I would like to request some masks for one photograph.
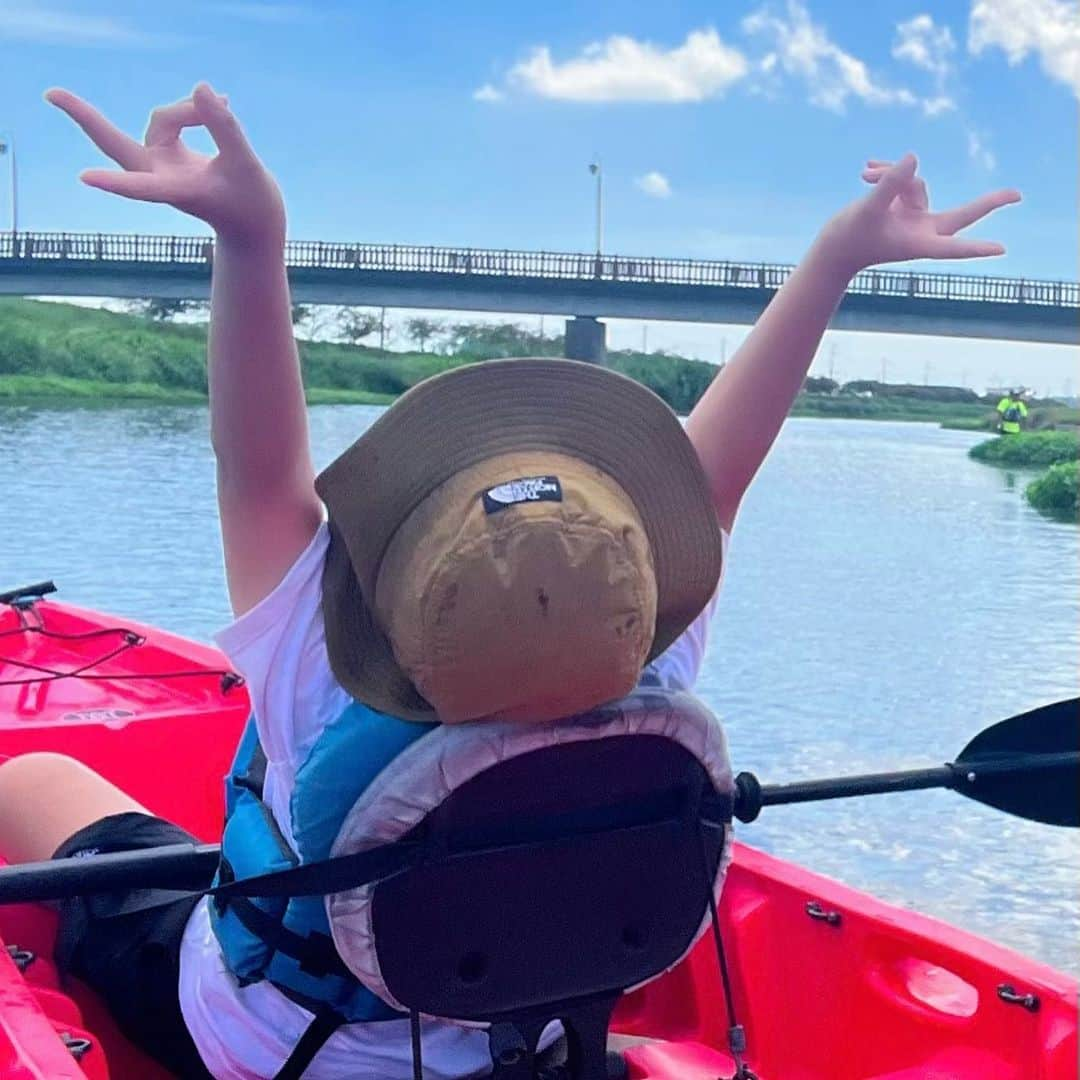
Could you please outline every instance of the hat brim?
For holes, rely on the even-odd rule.
[[[456,473],[490,457],[517,451],[554,452],[578,457],[614,478],[634,503],[650,541],[656,575],[657,619],[650,659],[664,651],[702,610],[717,586],[721,568],[721,534],[707,479],[694,449],[673,411],[650,390],[608,368],[551,358],[502,360],[463,366],[423,381],[405,394],[316,479],[316,489],[329,511],[332,541],[323,576],[323,607],[330,664],[340,684],[359,701],[406,719],[434,720],[433,712],[394,660],[392,649],[373,615],[374,590],[382,556],[398,527],[429,494]]]

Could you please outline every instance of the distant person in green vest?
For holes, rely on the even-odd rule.
[[[1000,415],[1000,433],[1005,434],[1015,434],[1020,433],[1022,424],[1028,413],[1027,407],[1023,400],[1023,389],[1009,392],[1002,397],[997,406],[997,410]]]

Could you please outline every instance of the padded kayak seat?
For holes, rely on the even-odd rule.
[[[345,962],[381,997],[404,1011],[488,1028],[495,1080],[534,1080],[539,1074],[535,1050],[546,1027],[561,1020],[567,1043],[566,1065],[548,1075],[575,1080],[606,1080],[606,1030],[618,997],[676,965],[710,923],[711,902],[730,856],[731,787],[722,731],[704,707],[682,694],[674,710],[670,694],[640,694],[583,718],[552,738],[531,733],[522,737],[535,743],[505,757],[503,743],[478,734],[487,750],[481,767],[462,770],[463,757],[441,756],[435,743],[410,749],[418,773],[439,772],[449,787],[420,807],[406,803],[398,775],[354,809],[354,816],[377,821],[417,819],[397,839],[423,852],[403,870],[372,884],[327,898],[336,945]],[[347,820],[334,855],[347,855],[364,846]]]

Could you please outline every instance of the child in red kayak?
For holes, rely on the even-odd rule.
[[[313,758],[328,759],[323,771],[358,768],[355,759],[333,759],[333,737],[354,718],[372,724],[373,741],[408,743],[431,724],[497,717],[526,720],[565,716],[627,693],[642,675],[657,686],[689,689],[700,665],[728,535],[745,492],[781,428],[830,318],[853,275],[869,265],[919,258],[969,258],[1001,254],[1001,245],[959,238],[956,233],[1020,196],[1010,191],[992,192],[954,211],[932,212],[914,157],[868,164],[862,176],[873,189],[830,220],[726,369],[697,404],[684,429],[649,392],[605,370],[559,361],[516,361],[450,372],[409,393],[317,479],[312,462],[284,260],[285,208],[276,184],[255,155],[225,99],[203,83],[188,98],[155,110],[140,143],[66,90],[47,94],[120,169],[84,172],[86,184],[133,199],[169,203],[215,229],[209,351],[210,412],[228,587],[236,620],[217,640],[249,685],[254,711],[251,745],[241,749],[229,796],[245,787],[266,814],[248,829],[276,839],[295,856],[309,828],[296,809]],[[60,960],[100,992],[132,1039],[183,1077],[251,1078],[276,1076],[325,999],[288,977],[244,969],[244,954],[259,945],[206,903],[166,898],[131,915],[76,901],[65,906],[58,941]],[[147,847],[189,839],[80,764],[58,755],[33,754],[0,765],[0,849],[11,862]],[[409,1024],[361,1001],[308,1067],[309,1077],[411,1077]],[[490,1066],[485,1034],[434,1020],[424,1023],[425,1075],[445,1079],[483,1074]],[[260,865],[256,841],[242,832],[230,842],[226,829],[226,854]],[[186,148],[181,134],[205,126],[218,148],[210,158]],[[543,571],[542,587],[518,587]]]

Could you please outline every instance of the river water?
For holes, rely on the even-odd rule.
[[[731,546],[724,592],[698,691],[726,722],[736,769],[752,769],[765,782],[937,764],[955,757],[970,736],[992,721],[1077,692],[1079,570],[1076,527],[1046,521],[1023,503],[1025,478],[971,462],[964,452],[981,436],[923,425],[801,419],[789,421],[744,506]],[[206,408],[196,407],[41,408],[0,406],[0,589],[52,577],[63,599],[206,639],[229,619],[221,562]],[[911,906],[1074,972],[1080,971],[1080,845],[1074,832],[1021,821],[944,792],[923,792],[766,810],[758,822],[740,829],[742,839],[899,904]],[[379,408],[325,405],[310,410],[316,464],[327,463],[379,414]]]

